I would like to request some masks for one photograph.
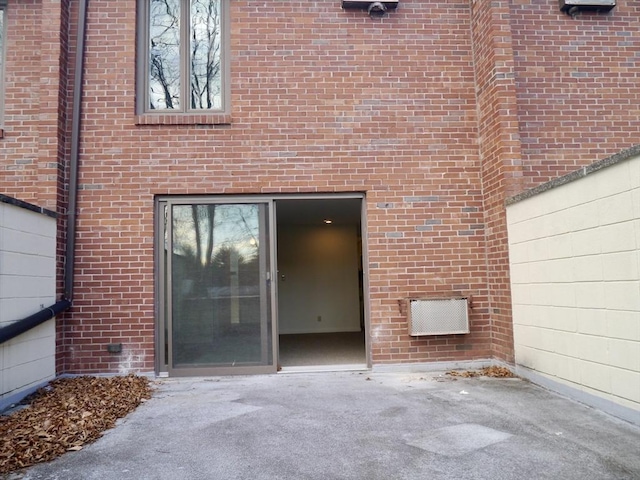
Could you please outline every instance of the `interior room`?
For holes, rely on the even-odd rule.
[[[308,199],[296,198],[276,200],[278,329],[279,351],[279,367],[283,369],[329,365],[362,366],[367,365],[364,314],[361,209],[361,198],[334,198]]]

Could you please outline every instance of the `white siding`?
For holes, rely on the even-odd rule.
[[[5,326],[17,320],[28,316],[55,302],[55,286],[56,222],[53,218],[5,203],[0,203],[0,327]],[[0,345],[0,401],[55,377],[55,321],[53,319],[11,340]]]
[[[516,364],[552,381],[635,411],[640,409],[640,157],[635,157],[600,170],[507,207]]]

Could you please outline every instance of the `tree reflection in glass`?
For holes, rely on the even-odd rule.
[[[221,0],[149,0],[149,108],[153,110],[169,109],[174,110],[201,110],[222,108],[221,51]],[[188,39],[181,36],[188,35]]]
[[[149,45],[149,100],[151,109],[180,109],[180,0],[151,0],[150,4]]]
[[[260,214],[259,206],[255,204],[193,204],[189,205],[174,205],[172,211],[172,257],[171,261],[173,353],[174,365],[210,365],[250,363],[260,362],[262,357],[261,334],[261,280],[259,256]]]
[[[220,44],[221,37],[220,32],[220,0],[191,0],[191,73],[190,77],[191,87],[191,109],[221,109]]]

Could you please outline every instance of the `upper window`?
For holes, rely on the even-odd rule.
[[[142,14],[139,18],[145,23],[139,26],[139,32],[145,32],[139,39],[138,113],[224,113],[228,107],[227,67],[225,50],[226,46],[227,24],[226,0],[139,0]]]

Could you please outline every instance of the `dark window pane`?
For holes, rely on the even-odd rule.
[[[221,15],[220,0],[191,0],[190,64],[190,101],[192,109],[220,109],[222,104],[221,97]]]
[[[181,71],[180,60],[180,0],[151,0],[150,5],[149,30],[150,37],[149,50],[149,109],[180,109],[180,75]]]

